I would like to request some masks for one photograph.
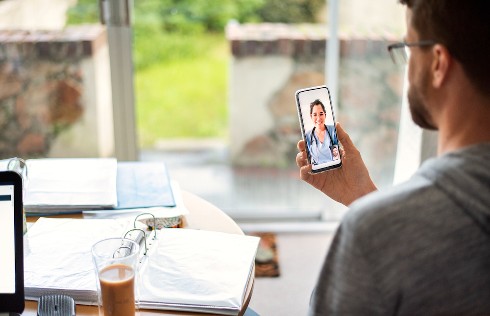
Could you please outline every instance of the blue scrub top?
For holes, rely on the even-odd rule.
[[[315,133],[313,133],[313,129],[306,133],[305,137],[307,145],[310,155],[311,159],[311,163],[315,165],[321,164],[332,161],[333,159],[331,148],[332,145],[338,145],[337,137],[335,133],[334,125],[326,125],[327,131],[330,136],[326,135],[323,143],[320,141]]]

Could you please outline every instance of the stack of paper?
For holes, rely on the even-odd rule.
[[[27,160],[27,181],[24,205],[27,212],[31,213],[60,212],[74,210],[105,208],[112,208],[117,206],[117,190],[116,186],[117,162],[116,158],[76,158],[62,159],[53,158],[49,159],[33,159]]]
[[[157,232],[157,238],[149,249],[140,266],[139,296],[141,308],[203,312],[228,315],[237,315],[242,308],[252,271],[259,238],[256,237],[190,229],[162,229]],[[25,291],[27,299],[37,299],[41,294],[52,293],[62,293],[70,295],[80,304],[96,304],[96,286],[90,250],[93,244],[102,238],[122,236],[131,225],[131,220],[123,219],[56,219],[40,218],[26,234],[25,255]]]
[[[121,236],[131,224],[131,219],[107,219],[103,220],[93,219],[57,219],[41,218],[28,230],[24,240],[24,273],[26,298],[37,298],[41,295],[46,294],[65,293],[71,295],[78,303],[87,304],[94,304],[97,299],[95,288],[96,283],[91,254],[91,246],[100,240],[107,238]]]

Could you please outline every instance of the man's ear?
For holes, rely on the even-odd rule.
[[[432,81],[433,87],[438,88],[442,85],[445,79],[447,78],[450,67],[451,61],[451,56],[447,48],[439,44],[437,44],[432,47],[432,52],[433,60],[431,69],[433,74]]]

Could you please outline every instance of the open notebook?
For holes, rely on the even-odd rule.
[[[156,239],[149,238],[147,244],[148,250],[146,255],[141,257],[139,276],[139,308],[203,312],[228,315],[236,315],[241,311],[252,271],[259,238],[248,236],[190,229],[164,229],[156,231]],[[40,218],[29,230],[26,237],[25,256],[25,290],[27,299],[35,299],[41,295],[49,293],[67,294],[73,297],[78,304],[95,305],[97,299],[95,277],[91,255],[91,245],[104,238],[122,236],[132,227],[134,218],[116,219],[72,219]]]

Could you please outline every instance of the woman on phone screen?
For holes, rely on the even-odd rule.
[[[311,164],[320,164],[334,160],[333,159],[331,148],[335,145],[338,145],[337,135],[335,133],[335,129],[333,125],[325,125],[326,112],[324,104],[318,99],[317,99],[310,103],[310,116],[314,125],[313,129],[305,133],[307,148],[310,154],[311,160]]]

